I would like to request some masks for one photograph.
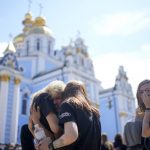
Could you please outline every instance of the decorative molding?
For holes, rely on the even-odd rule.
[[[17,78],[15,78],[14,81],[15,84],[19,84],[21,81],[21,79]]]
[[[0,81],[5,81],[6,82],[10,80],[10,75],[6,74],[2,74],[4,75],[0,75]]]
[[[120,111],[122,112],[119,112],[119,116],[121,117],[125,117],[129,114],[128,113],[124,111]]]
[[[81,48],[76,48],[78,54],[79,53],[81,52]]]

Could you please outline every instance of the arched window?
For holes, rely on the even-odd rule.
[[[27,106],[28,94],[26,93],[24,94],[23,94],[22,107],[22,114],[26,115],[27,113]]]
[[[29,53],[29,41],[27,41],[26,44],[27,56]]]
[[[57,53],[57,52],[55,49],[54,54],[55,57]]]
[[[48,44],[48,54],[50,54],[51,50],[51,41],[49,41]]]
[[[81,58],[81,63],[83,67],[84,65],[84,60],[85,59]]]
[[[37,49],[39,52],[40,48],[40,39],[37,39]]]

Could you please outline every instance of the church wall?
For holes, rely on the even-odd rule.
[[[50,81],[51,80],[44,80],[40,82],[38,82],[38,83],[33,85],[32,91],[33,93],[39,90],[40,90],[46,86]]]
[[[27,60],[23,60],[21,61],[20,59],[19,64],[19,66],[23,68],[23,76],[29,78],[31,78],[32,74],[32,69],[31,71],[32,66],[32,62]]]
[[[51,81],[58,80],[62,80],[62,76],[59,72],[55,74],[54,75],[48,74],[46,79],[46,76],[44,79],[44,77],[39,79],[37,82],[37,80],[35,81],[34,82],[32,89],[32,91],[33,93],[43,88],[48,85]]]
[[[57,65],[53,63],[49,62],[51,61],[46,61],[45,64],[45,70],[49,71],[50,70],[54,70],[52,69],[57,68]]]
[[[112,93],[107,93],[107,94],[103,96],[101,94],[100,101],[100,111],[101,117],[100,117],[102,129],[102,134],[103,132],[107,134],[109,139],[110,139],[112,142],[116,133],[119,133],[120,129],[119,124],[119,119],[118,121],[119,117],[118,114],[117,105],[116,100],[117,102],[115,95],[110,94]]]

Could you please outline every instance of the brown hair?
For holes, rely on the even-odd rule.
[[[93,106],[92,105],[87,97],[87,94],[85,86],[81,81],[77,81],[76,80],[72,81],[67,84],[63,94],[63,100],[69,102],[67,103],[72,103],[76,105],[76,106],[81,108],[85,110],[90,113],[92,112],[93,113],[98,117],[100,116],[99,113],[99,111]]]
[[[119,133],[117,133],[114,138],[114,143],[119,144],[123,144],[123,142],[122,135]]]
[[[146,80],[148,79],[144,80],[141,82],[140,82],[138,86],[136,95],[138,102],[139,107],[143,113],[145,110],[145,106],[141,97],[140,88],[144,85],[150,83],[150,80]]]

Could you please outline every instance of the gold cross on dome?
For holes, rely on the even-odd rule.
[[[41,16],[43,7],[41,3],[39,5],[40,11],[39,15]]]
[[[28,0],[28,12],[29,12],[31,8],[32,0]]]

